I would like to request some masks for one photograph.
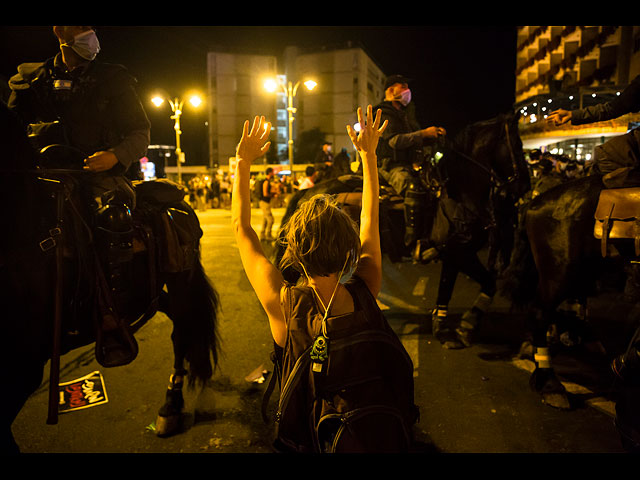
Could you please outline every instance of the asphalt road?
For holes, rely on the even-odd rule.
[[[266,383],[247,379],[253,371],[267,380],[272,370],[269,357],[272,347],[266,317],[244,274],[230,226],[230,210],[218,209],[198,213],[203,227],[202,252],[205,268],[222,298],[221,330],[224,354],[219,369],[207,387],[186,393],[186,411],[181,434],[161,439],[154,434],[156,414],[163,401],[172,363],[170,319],[159,312],[136,335],[141,349],[138,357],[131,365],[105,370],[94,359],[92,345],[63,356],[61,382],[70,381],[97,370],[103,375],[109,402],[61,415],[57,425],[46,425],[48,380],[45,375],[41,388],[32,396],[14,424],[14,433],[23,453],[270,453],[274,425],[264,423],[259,412]],[[427,312],[434,306],[440,264],[436,262],[428,265],[392,264],[385,260],[383,286],[379,301],[392,327],[396,330],[414,361],[416,400],[422,414],[416,430],[420,453],[623,453],[613,422],[614,407],[607,359],[588,355],[576,348],[558,353],[558,372],[572,394],[573,410],[561,412],[546,405],[527,386],[532,363],[516,357],[522,334],[522,319],[511,314],[504,299],[495,299],[489,319],[480,329],[479,344],[463,350],[446,350],[433,338]],[[452,316],[459,316],[473,303],[479,287],[463,276],[458,281],[450,309]],[[617,335],[608,336],[611,350],[620,349],[630,324],[618,317],[597,323],[608,331],[617,329]],[[258,230],[261,222],[259,210],[253,210],[254,227]],[[284,209],[275,209],[277,223]],[[275,395],[269,407],[273,413]],[[611,321],[621,322],[615,329]]]

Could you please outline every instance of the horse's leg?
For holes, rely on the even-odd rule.
[[[484,266],[479,259],[475,248],[471,245],[465,245],[456,249],[455,261],[457,262],[459,270],[468,276],[480,285],[480,292],[474,303],[470,309],[464,313],[459,326],[456,330],[456,334],[464,346],[468,347],[472,345],[474,335],[480,322],[488,310],[496,291],[496,282],[495,278]]]
[[[540,239],[530,234],[536,230],[530,229],[529,234],[530,238],[536,239],[532,245],[538,273],[537,301],[534,315],[530,319],[534,320],[529,329],[531,333],[535,368],[530,378],[530,385],[533,390],[540,394],[544,403],[557,408],[570,409],[570,404],[566,390],[557,377],[552,362],[552,354],[548,337],[550,326],[558,322],[558,307],[567,296],[567,287],[569,276],[569,262],[563,260],[564,257],[543,254],[547,246],[546,238]],[[543,257],[546,261],[542,261]]]
[[[184,404],[183,390],[184,378],[187,372],[184,368],[179,368],[174,366],[174,371],[169,380],[169,385],[165,397],[165,402],[160,409],[156,421],[156,428],[155,432],[157,436],[168,436],[173,434],[180,428]]]
[[[543,402],[553,407],[564,409],[569,409],[570,405],[566,389],[557,377],[552,364],[552,356],[547,339],[547,334],[548,328],[551,323],[556,312],[555,308],[548,308],[538,309],[535,318],[535,325],[533,329],[533,349],[535,368],[530,378],[530,385],[532,389],[541,395]]]
[[[463,348],[463,345],[451,338],[452,328],[447,317],[448,309],[448,305],[452,296],[459,270],[454,258],[446,250],[442,256],[442,265],[436,302],[436,306],[432,312],[432,333],[435,338],[441,342],[444,348],[453,349]]]
[[[165,403],[160,409],[156,423],[156,434],[160,436],[172,435],[180,426],[184,404],[182,390],[184,379],[188,376],[188,385],[193,387],[197,383],[204,384],[212,375],[217,362],[218,339],[217,334],[217,315],[219,303],[218,295],[206,275],[198,258],[192,270],[169,275],[166,279],[167,291],[161,298],[160,309],[166,313],[173,322],[172,340],[174,355],[174,371],[171,375]]]
[[[165,396],[165,401],[159,410],[156,420],[156,425],[155,432],[157,436],[168,436],[174,433],[179,429],[184,405],[184,400],[182,389],[187,371],[184,367],[184,351],[182,346],[182,342],[178,340],[179,335],[179,329],[176,325],[175,316],[175,308],[171,302],[170,295],[166,292],[161,293],[159,305],[159,310],[165,312],[172,322],[173,326],[171,337],[173,347],[174,359],[173,371],[169,378],[169,384]]]

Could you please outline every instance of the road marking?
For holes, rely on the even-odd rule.
[[[417,296],[420,297],[424,296],[425,293],[428,280],[428,277],[420,277],[416,283],[413,290],[413,296]]]
[[[603,397],[595,397],[586,400],[586,404],[605,414],[615,417],[615,403]],[[571,382],[561,380],[562,384],[569,393],[577,395],[596,395],[592,391],[578,384]],[[533,361],[524,359],[515,359],[511,362],[516,367],[531,373],[535,370],[535,365]]]
[[[404,309],[409,311],[413,313],[424,313],[426,312],[425,308],[412,305],[398,298],[391,295],[380,292],[378,296],[379,302],[381,301],[385,306],[389,305],[400,309]],[[387,309],[391,307],[387,307]]]

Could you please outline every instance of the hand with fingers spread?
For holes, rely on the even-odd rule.
[[[268,139],[271,131],[271,124],[265,121],[265,116],[257,117],[256,115],[250,133],[249,130],[249,120],[245,121],[243,128],[243,132],[242,137],[236,149],[236,158],[238,162],[245,161],[252,162],[266,154],[269,148],[271,143]]]
[[[375,120],[373,118],[373,109],[370,104],[367,108],[367,119],[366,123],[363,121],[362,108],[359,107],[357,111],[358,121],[361,128],[358,133],[349,125],[347,125],[347,130],[354,146],[361,156],[372,153],[375,153],[379,139],[389,123],[385,120],[384,124],[380,128],[381,110],[377,110]]]

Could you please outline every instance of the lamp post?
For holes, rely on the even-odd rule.
[[[174,128],[176,136],[176,149],[177,165],[178,183],[182,184],[181,168],[181,164],[185,162],[185,158],[184,153],[181,149],[180,137],[182,133],[180,121],[184,104],[184,100],[176,97],[173,100],[169,98],[166,99],[170,105],[173,114],[170,118],[174,120]],[[195,108],[199,107],[202,102],[201,98],[195,94],[190,96],[189,101]],[[164,96],[158,95],[151,100],[156,107],[159,107],[165,100]]]
[[[296,82],[295,85],[290,81],[286,82],[272,79],[265,80],[264,88],[268,91],[271,92],[275,91],[279,84],[287,98],[288,124],[288,156],[290,167],[291,176],[293,179],[293,123],[295,118],[294,115],[297,109],[293,105],[293,100],[297,93],[300,81]],[[303,83],[308,90],[313,90],[318,84],[312,80],[308,80]]]

